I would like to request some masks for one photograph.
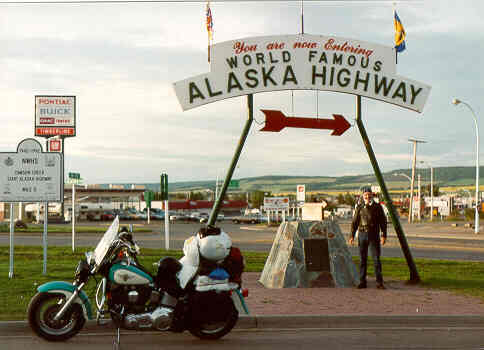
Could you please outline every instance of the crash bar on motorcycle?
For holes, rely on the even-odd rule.
[[[78,295],[81,290],[85,284],[85,282],[82,282],[76,289],[73,293],[73,295],[68,299],[59,312],[55,315],[54,319],[55,321],[59,321],[63,316],[67,310],[69,306],[73,303],[74,300]]]

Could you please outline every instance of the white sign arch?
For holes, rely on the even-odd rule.
[[[396,74],[395,52],[393,48],[363,41],[330,36],[302,34],[298,35],[263,36],[246,38],[214,44],[212,48],[212,59],[210,72],[193,77],[174,83],[175,92],[183,110],[187,110],[224,99],[261,92],[289,90],[315,90],[340,92],[363,96],[389,103],[418,112],[422,111],[431,90],[430,86]]]

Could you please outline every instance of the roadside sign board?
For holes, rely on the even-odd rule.
[[[146,202],[146,206],[150,208],[151,208],[151,203],[154,199],[154,192],[149,190],[148,190],[144,192],[144,201]]]
[[[289,207],[289,198],[287,197],[264,197],[264,210],[281,210],[288,209]]]
[[[250,37],[217,43],[211,46],[212,58],[210,65],[210,72],[191,77],[174,83],[175,92],[183,110],[187,110],[210,103],[233,97],[263,92],[290,90],[315,90],[341,92],[362,96],[378,100],[419,112],[422,111],[431,90],[430,86],[403,76],[397,75],[394,48],[355,39],[320,35],[283,35]]]
[[[160,177],[160,186],[161,196],[161,200],[168,200],[168,194],[169,196],[168,189],[168,176],[166,173],[162,173]]]
[[[297,202],[305,202],[305,185],[297,185],[297,189],[296,198]]]
[[[239,187],[239,180],[230,180],[228,187],[228,188],[233,189],[238,189]]]
[[[371,187],[371,191],[374,193],[379,194],[377,193],[381,193],[381,188],[380,186],[372,185]]]
[[[35,136],[46,137],[48,138],[54,136],[71,137],[76,136],[76,96],[35,96]]]
[[[61,153],[55,153],[43,152],[41,144],[36,139],[28,138],[20,142],[17,148],[17,152],[4,152],[0,153],[0,202],[63,202],[64,183],[63,178],[63,157]]]

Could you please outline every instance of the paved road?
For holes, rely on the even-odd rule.
[[[225,337],[217,341],[203,341],[195,338],[186,332],[182,334],[162,333],[124,333],[121,338],[122,349],[151,350],[163,349],[168,350],[193,348],[199,350],[230,349],[252,350],[263,349],[293,350],[298,349],[395,349],[464,349],[475,350],[484,349],[483,328],[441,328],[437,329],[429,328],[425,329],[419,328],[382,329],[374,328],[366,329],[354,328],[352,329],[275,329],[251,330],[235,330]],[[77,349],[103,350],[112,349],[113,333],[96,334],[82,333],[66,343],[49,343],[29,334],[13,336],[0,336],[0,349],[30,350],[34,348],[38,350]]]
[[[436,222],[434,223],[421,223],[414,224],[402,223],[407,240],[412,252],[413,257],[418,258],[452,259],[461,260],[484,261],[484,228],[482,235],[475,235],[473,228],[466,228],[461,221],[456,227],[447,222]],[[235,245],[239,246],[242,250],[261,251],[269,252],[276,233],[276,228],[267,228],[259,226],[243,225],[236,225],[229,222],[223,222],[219,225],[231,235]],[[164,222],[156,221],[149,226],[138,222],[133,225],[147,227],[153,231],[149,233],[136,233],[135,238],[142,247],[159,248],[165,248],[164,233]],[[170,227],[170,248],[181,249],[185,240],[200,228],[200,224],[194,223],[172,223]],[[403,257],[399,242],[391,226],[389,226],[389,240],[382,253],[384,257]],[[15,233],[15,245],[38,245],[42,243],[40,234],[25,234]],[[102,234],[76,234],[76,246],[95,246]],[[63,234],[49,234],[48,244],[55,246],[71,246],[71,233]],[[3,232],[0,236],[0,245],[9,245],[9,235]],[[340,226],[345,235],[349,233],[349,221],[341,221]],[[357,247],[350,247],[353,254],[358,256]],[[131,222],[124,222],[125,226]]]

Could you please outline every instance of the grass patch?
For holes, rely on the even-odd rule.
[[[84,252],[93,249],[93,247],[78,247],[73,253],[70,247],[48,247],[47,275],[42,275],[43,259],[43,251],[41,246],[15,246],[15,255],[14,278],[8,279],[9,267],[9,246],[0,246],[0,311],[0,320],[25,320],[28,303],[35,293],[38,286],[49,281],[61,280],[71,282],[78,260],[84,257]],[[484,273],[484,264],[477,262],[450,261],[422,259],[415,260],[422,282],[422,286],[440,289],[481,298],[484,303],[484,289],[482,289],[482,277]],[[407,264],[403,258],[382,258],[384,279],[407,280],[409,275]],[[143,248],[138,260],[149,270],[155,270],[152,264],[158,261],[161,257],[170,256],[180,258],[183,253],[179,250],[164,250]],[[262,252],[243,252],[245,259],[247,272],[262,272],[268,253]],[[96,281],[92,279],[84,290],[91,299],[93,306]],[[369,275],[373,275],[371,260],[369,265]],[[353,259],[358,265],[358,257]]]
[[[107,223],[105,224],[101,224],[97,226],[84,226],[76,225],[75,229],[76,233],[102,233],[104,234],[111,224]],[[25,229],[15,228],[15,233],[44,233],[44,228],[43,224],[39,224],[27,223],[27,228]],[[72,225],[68,224],[60,225],[52,224],[48,224],[48,233],[61,233],[72,232]],[[10,225],[4,223],[0,225],[0,232],[10,232]],[[150,232],[153,230],[146,228],[140,228],[135,226],[133,228],[133,232]]]

